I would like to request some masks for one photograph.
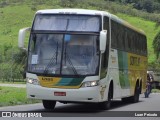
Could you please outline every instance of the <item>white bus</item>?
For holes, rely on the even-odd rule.
[[[32,27],[30,28],[24,28],[19,31],[19,48],[24,49],[25,33],[30,30],[30,34],[28,46],[28,57],[26,77],[27,81],[27,97],[29,98],[42,100],[43,105],[45,109],[54,109],[57,102],[67,103],[68,102],[93,103],[97,103],[101,109],[110,109],[111,101],[115,99],[119,99],[135,102],[139,102],[139,94],[145,91],[145,86],[147,74],[147,44],[144,32],[140,31],[121,19],[107,12],[102,11],[79,9],[50,9],[46,10],[40,10],[36,12]]]

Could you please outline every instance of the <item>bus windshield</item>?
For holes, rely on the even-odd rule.
[[[100,18],[99,16],[83,15],[67,15],[59,14],[61,15],[55,14],[37,14],[34,22],[33,29],[34,30],[44,30],[61,31],[73,31],[94,32],[99,32],[100,28]]]
[[[98,35],[90,34],[85,35],[79,34],[69,34],[61,33],[63,34],[47,33],[31,33],[29,47],[29,48],[28,71],[34,73],[46,74],[55,75],[94,75],[98,74],[99,56],[98,52],[99,50],[98,46],[99,37]]]

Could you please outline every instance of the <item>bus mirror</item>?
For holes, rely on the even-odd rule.
[[[25,50],[27,49],[24,47],[24,43],[26,32],[31,30],[31,28],[29,27],[27,27],[19,30],[18,43],[18,47]]]
[[[107,36],[107,30],[104,30],[100,32],[100,49],[101,53],[104,53],[106,48]]]

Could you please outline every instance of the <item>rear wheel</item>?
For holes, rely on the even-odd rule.
[[[135,89],[134,96],[122,98],[122,102],[127,103],[131,103],[129,102],[135,103],[139,101],[140,88],[137,82]]]
[[[42,100],[43,105],[45,109],[54,109],[56,104],[56,101],[46,100]]]
[[[139,94],[143,93],[142,92],[142,80],[141,80],[139,88]]]
[[[138,83],[137,82],[135,89],[134,96],[133,96],[129,99],[131,99],[131,102],[135,103],[139,101],[140,88]]]

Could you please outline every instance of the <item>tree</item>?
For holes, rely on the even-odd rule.
[[[160,30],[155,37],[152,44],[154,49],[154,51],[158,60],[160,53]]]
[[[156,24],[155,25],[156,30],[159,26],[160,28],[160,20],[157,20]]]
[[[143,4],[143,7],[147,12],[152,13],[153,11],[153,1],[147,0],[145,0]]]
[[[154,5],[153,7],[154,1],[146,0],[141,0],[139,1],[134,4],[134,8],[138,9],[139,10],[144,10],[150,13],[154,12]]]

